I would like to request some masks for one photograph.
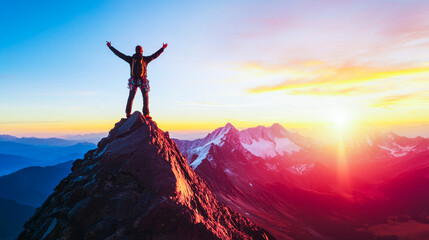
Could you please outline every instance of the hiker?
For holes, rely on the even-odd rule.
[[[168,45],[163,43],[163,46],[156,52],[150,56],[143,56],[143,48],[139,45],[136,46],[134,56],[128,56],[120,52],[110,45],[112,43],[107,41],[107,45],[112,52],[119,57],[125,61],[130,64],[131,76],[128,81],[128,86],[130,90],[125,112],[128,119],[130,116],[133,102],[137,89],[140,88],[142,93],[143,99],[143,113],[145,117],[149,117],[148,98],[148,93],[150,90],[149,81],[147,78],[147,65],[161,54]]]

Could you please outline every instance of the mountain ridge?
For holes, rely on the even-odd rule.
[[[24,137],[17,137],[10,135],[0,135],[0,141],[3,142],[12,142],[30,145],[45,146],[55,146],[59,147],[70,146],[80,143],[91,143],[86,141],[71,140],[53,137],[49,138]]]
[[[101,139],[97,149],[89,151],[84,158],[74,162],[71,174],[60,182],[54,192],[36,212],[34,216],[26,223],[25,228],[18,239],[39,238],[54,239],[59,236],[69,239],[151,239],[155,238],[168,239],[274,239],[269,233],[253,224],[248,219],[220,204],[205,182],[191,169],[173,141],[169,138],[169,134],[159,129],[154,121],[143,118],[142,113],[136,112],[129,118],[120,120],[109,133],[109,137]]]
[[[427,187],[427,157],[429,153],[429,139],[420,137],[409,138],[390,133],[382,134],[378,133],[353,136],[345,136],[344,141],[335,145],[321,143],[316,141],[307,142],[305,137],[291,135],[278,124],[268,127],[260,126],[239,131],[246,133],[244,138],[238,134],[215,136],[223,140],[206,146],[205,152],[199,151],[206,139],[187,141],[185,145],[175,138],[182,153],[186,154],[192,166],[192,162],[199,158],[201,162],[193,168],[197,174],[204,178],[221,201],[266,229],[279,239],[366,239],[390,239],[380,229],[389,228],[394,230],[416,226],[416,235],[429,236],[427,232],[421,231],[424,226],[428,228],[425,202],[429,197],[423,190]],[[298,151],[292,151],[296,146],[284,144],[284,154],[279,154],[275,137],[285,137],[302,148]],[[338,177],[337,162],[347,160],[348,170],[345,181]],[[401,219],[400,212],[409,214],[407,222],[402,223],[382,224],[390,219]],[[266,147],[261,152],[270,152],[275,154],[262,155],[248,147],[252,142],[259,146]],[[391,238],[405,236],[397,232]],[[222,133],[222,128],[218,128],[214,132]]]

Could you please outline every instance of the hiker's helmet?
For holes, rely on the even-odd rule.
[[[143,50],[141,46],[139,45],[137,45],[135,49],[136,53],[143,53]]]

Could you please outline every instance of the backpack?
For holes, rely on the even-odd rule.
[[[142,77],[143,75],[143,66],[145,63],[143,61],[143,57],[138,55],[134,55],[132,59],[131,69],[133,78],[134,77]]]

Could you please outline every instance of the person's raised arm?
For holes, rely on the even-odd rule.
[[[118,50],[111,46],[111,42],[105,41],[107,42],[106,44],[113,53],[125,61],[129,63],[130,63],[131,59],[131,57],[124,54],[118,51]]]
[[[163,43],[163,46],[156,52],[150,56],[147,57],[147,61],[149,62],[157,58],[164,50],[168,45],[167,43]]]

